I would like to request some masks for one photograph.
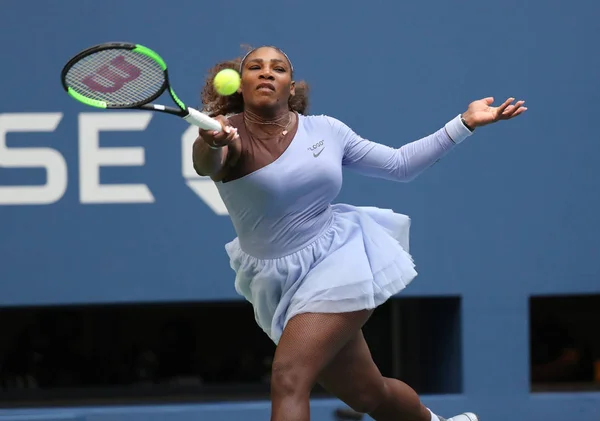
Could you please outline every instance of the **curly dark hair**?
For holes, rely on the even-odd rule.
[[[213,80],[217,73],[224,69],[233,69],[239,72],[242,56],[234,59],[221,62],[217,64],[209,70],[203,87],[201,93],[201,99],[203,106],[203,111],[211,116],[235,114],[242,112],[244,109],[244,102],[241,94],[237,93],[227,96],[221,96],[215,90],[213,84]],[[308,84],[304,81],[299,81],[295,83],[295,95],[289,98],[289,109],[303,115],[307,114],[309,101],[308,95],[309,89]],[[242,46],[249,52],[254,50],[248,46]]]

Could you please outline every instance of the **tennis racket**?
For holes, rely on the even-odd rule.
[[[68,61],[61,73],[62,86],[68,94],[78,101],[89,106],[105,109],[140,109],[161,112],[179,116],[189,123],[206,130],[214,130],[220,132],[222,128],[219,122],[198,110],[187,106],[178,98],[170,84],[166,62],[156,52],[139,44],[123,43],[105,43],[85,49]],[[167,89],[177,108],[151,103],[163,94]]]

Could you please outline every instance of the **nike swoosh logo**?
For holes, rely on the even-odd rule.
[[[323,152],[324,148],[324,147],[317,153],[313,153],[313,156],[316,158],[317,157]]]

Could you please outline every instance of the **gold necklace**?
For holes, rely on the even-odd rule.
[[[279,117],[278,119],[269,121],[263,119],[257,115],[248,111],[244,111],[244,120],[246,127],[247,131],[252,134],[246,123],[251,123],[261,125],[274,125],[280,127],[284,129],[281,134],[284,136],[288,133],[288,129],[292,121],[292,116],[290,112],[287,113],[287,117],[288,119],[285,125],[278,123],[278,121],[282,120],[286,116]]]

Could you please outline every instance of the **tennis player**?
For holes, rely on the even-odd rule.
[[[498,107],[493,107],[493,98],[486,98],[472,102],[464,113],[453,118],[432,134],[396,149],[364,139],[341,121],[325,115],[307,115],[308,89],[306,83],[293,81],[294,69],[287,55],[278,48],[265,46],[250,51],[244,58],[218,64],[212,70],[202,91],[204,110],[221,122],[224,131],[218,133],[201,129],[192,149],[196,173],[213,179],[230,214],[237,236],[225,246],[235,275],[235,289],[253,305],[257,323],[276,345],[271,377],[272,421],[309,421],[309,394],[317,382],[353,409],[378,421],[444,421],[424,406],[413,389],[399,380],[383,377],[374,363],[361,329],[375,308],[406,287],[417,274],[409,252],[409,217],[386,209],[332,203],[342,188],[342,169],[346,168],[368,176],[403,182],[410,181],[455,148],[481,126],[519,116],[527,109],[511,97]],[[222,68],[240,69],[243,82],[237,94],[220,97],[213,89],[212,78]],[[473,412],[453,416],[452,421],[477,421]]]

